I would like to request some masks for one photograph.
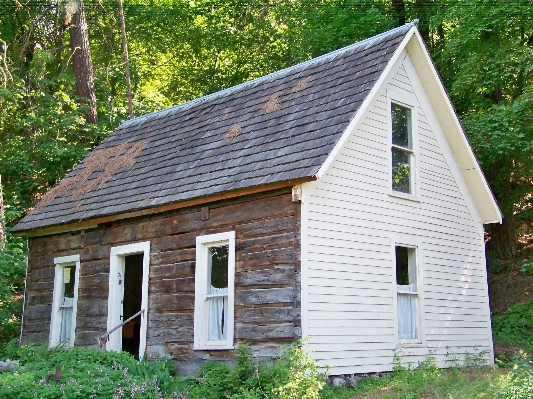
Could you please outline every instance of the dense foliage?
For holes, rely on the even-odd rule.
[[[519,361],[514,366],[512,371],[508,376],[507,382],[500,391],[496,399],[520,399],[533,397],[533,371],[531,363],[526,361]]]
[[[262,361],[254,360],[251,356],[251,351],[245,344],[236,351],[235,365],[231,366],[221,362],[207,362],[200,369],[201,384],[194,382],[189,385],[188,391],[190,399],[216,399],[220,398],[265,399],[271,398],[288,399],[296,398],[301,399],[318,399],[320,391],[325,384],[325,376],[318,371],[316,364],[305,351],[301,342],[285,347],[281,356],[273,361]]]
[[[44,399],[59,398],[63,399],[86,398],[165,398],[174,389],[171,378],[173,367],[171,363],[164,359],[149,363],[145,361],[137,362],[129,353],[101,352],[96,350],[80,349],[75,348],[66,350],[56,349],[49,351],[44,347],[29,346],[23,346],[14,353],[20,363],[14,371],[0,374],[0,394],[4,398],[17,399],[35,398]],[[55,380],[60,373],[60,381]],[[60,367],[59,373],[56,367]]]
[[[77,348],[48,350],[44,347],[33,346],[11,347],[10,358],[18,358],[20,364],[14,371],[0,374],[0,396],[13,399],[30,397],[39,399],[102,398],[177,398],[200,399],[238,398],[247,399],[318,399],[320,391],[324,387],[325,376],[317,371],[316,363],[312,361],[304,350],[301,341],[286,347],[279,358],[269,361],[258,361],[252,358],[250,349],[244,344],[237,350],[234,364],[230,366],[224,363],[214,362],[205,363],[199,371],[200,378],[187,378],[180,376],[174,376],[172,362],[164,358],[153,361],[137,361],[128,353],[105,352]],[[56,383],[57,366],[61,368],[61,380]]]
[[[500,205],[506,214],[530,212],[531,164],[533,81],[533,7],[529,1],[478,0],[456,1],[410,1],[300,0],[288,2],[244,2],[238,1],[130,0],[125,5],[135,109],[137,115],[195,98],[299,62],[376,34],[415,18],[420,18],[419,28],[436,63]],[[88,20],[100,124],[88,126],[83,118],[85,111],[76,97],[67,33],[69,9],[75,6],[77,0],[19,2],[8,0],[0,4],[0,39],[6,43],[1,77],[0,100],[3,116],[0,120],[0,164],[8,205],[20,204],[21,212],[28,208],[126,116],[126,94],[119,23],[116,18],[117,2],[109,0],[85,0],[85,7]]]
[[[2,347],[13,337],[18,336],[20,327],[19,320],[22,310],[22,306],[21,295],[23,287],[23,278],[25,274],[25,265],[26,241],[22,238],[13,237],[8,233],[8,238],[5,244],[0,243],[0,353]],[[10,217],[10,211],[6,211],[6,216]]]
[[[344,387],[324,387],[325,375],[319,372],[315,362],[311,360],[300,342],[286,347],[281,356],[271,360],[259,360],[253,357],[246,344],[236,350],[234,363],[205,362],[194,377],[186,377],[174,374],[173,363],[164,357],[153,361],[137,360],[127,353],[105,352],[78,348],[49,350],[45,347],[31,345],[19,346],[13,341],[0,352],[0,360],[5,358],[18,359],[20,363],[14,370],[0,374],[0,397],[13,399],[30,397],[41,399],[98,398],[232,399],[320,399],[375,398],[380,397],[395,398],[518,399],[530,397],[533,390],[533,372],[530,362],[524,359],[516,360],[512,369],[501,370],[482,367],[483,358],[481,354],[472,358],[472,368],[458,369],[451,362],[449,370],[437,368],[434,358],[430,357],[416,366],[403,365],[401,357],[397,357],[394,372],[362,377],[355,390]]]
[[[429,0],[297,0],[284,2],[225,0],[130,0],[125,3],[126,26],[128,35],[135,111],[138,115],[179,103],[251,79],[324,53],[419,18],[419,29],[426,42],[488,180],[506,217],[505,230],[495,226],[491,231],[497,256],[513,256],[516,252],[515,217],[526,219],[531,217],[533,170],[532,153],[533,129],[533,6],[530,0]],[[126,91],[117,5],[116,0],[85,0],[97,98],[98,124],[90,125],[85,120],[86,109],[75,93],[75,79],[68,37],[69,19],[79,0],[39,0],[31,1],[5,0],[0,3],[0,165],[8,226],[12,224],[126,117]],[[0,253],[0,340],[16,334],[20,305],[24,258],[23,242],[8,235],[10,241]]]
[[[494,315],[492,319],[493,338],[511,344],[519,344],[524,346],[529,352],[533,352],[533,299],[525,303],[517,303],[512,306],[505,312],[499,315]]]

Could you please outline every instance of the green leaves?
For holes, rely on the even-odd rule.
[[[162,360],[155,362],[157,366],[142,374],[136,369],[130,371],[130,368],[143,367],[146,371],[150,366],[142,366],[127,353],[101,352],[95,349],[85,349],[73,348],[65,350],[59,349],[48,350],[43,346],[39,347],[28,345],[20,348],[18,352],[20,358],[21,366],[16,371],[0,374],[0,385],[4,397],[14,398],[65,399],[100,398],[126,398],[146,399],[170,397],[170,386],[168,391],[164,391],[158,386],[162,376],[168,376],[168,367],[161,366],[169,363]],[[55,372],[58,365],[61,369],[62,378],[59,383],[49,376]]]
[[[213,361],[204,363],[200,369],[200,382],[193,381],[189,386],[188,390],[190,399],[216,399],[221,398],[246,399],[318,399],[320,390],[325,386],[325,376],[318,371],[316,363],[310,358],[301,340],[289,345],[285,346],[280,357],[272,361],[267,360],[261,361],[253,359],[250,347],[242,344],[236,351],[236,355],[233,366]]]
[[[443,38],[441,51],[434,53],[441,71],[474,150],[504,213],[522,212],[529,207],[529,196],[533,174],[532,144],[533,146],[533,3],[523,0],[510,3],[502,0],[469,0],[452,3],[441,16],[440,24]]]
[[[509,308],[506,312],[492,317],[493,338],[505,342],[515,344],[523,344],[529,351],[533,350],[533,300],[529,300],[528,302],[514,305]]]
[[[25,275],[26,261],[26,247],[24,239],[12,237],[8,231],[7,236],[8,239],[6,247],[0,249],[0,345],[17,336],[20,328],[20,316],[22,312],[22,299],[21,295],[23,287],[23,280]]]

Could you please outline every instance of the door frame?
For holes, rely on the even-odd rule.
[[[111,330],[123,321],[120,318],[122,311],[122,307],[120,302],[123,298],[125,257],[129,255],[139,254],[143,253],[142,293],[141,304],[141,308],[146,310],[141,316],[140,340],[139,349],[139,358],[141,359],[145,356],[146,344],[147,327],[148,295],[149,266],[150,256],[150,241],[142,242],[113,247],[111,248],[110,255],[109,289],[108,304],[107,331]],[[118,352],[122,352],[122,328],[116,329],[116,331],[109,335],[109,339],[106,344],[106,350],[112,350]],[[119,273],[122,280],[119,286]]]

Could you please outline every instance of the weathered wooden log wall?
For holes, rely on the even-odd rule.
[[[230,356],[227,351],[193,351],[193,333],[195,250],[196,236],[236,230],[235,342],[250,342],[257,356],[269,356],[279,353],[281,344],[293,341],[301,336],[300,319],[300,204],[292,203],[291,189],[283,189],[145,217],[115,222],[92,229],[41,237],[31,238],[23,332],[23,342],[43,343],[48,341],[54,277],[54,257],[79,254],[81,258],[81,271],[79,283],[76,337],[75,346],[96,346],[95,336],[106,331],[110,249],[114,246],[145,241],[151,242],[147,347],[148,358],[167,354],[191,368],[206,358],[226,358]]]

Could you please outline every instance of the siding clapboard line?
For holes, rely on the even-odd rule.
[[[309,194],[306,198],[307,218],[307,270],[306,317],[310,348],[321,365],[328,365],[332,374],[391,370],[395,352],[403,352],[405,362],[417,363],[434,350],[438,365],[445,365],[449,352],[461,356],[473,352],[478,348],[491,350],[483,250],[478,217],[471,212],[449,163],[454,162],[441,147],[435,136],[441,132],[434,127],[418,105],[415,131],[417,140],[416,155],[418,163],[417,180],[419,197],[416,202],[390,196],[389,102],[386,96],[386,89],[419,101],[425,97],[414,90],[408,56],[371,105],[322,179],[309,185]],[[391,239],[394,234],[411,238],[419,243],[421,316],[424,320],[423,343],[415,347],[399,347],[396,335],[396,315],[393,305],[396,300]]]

